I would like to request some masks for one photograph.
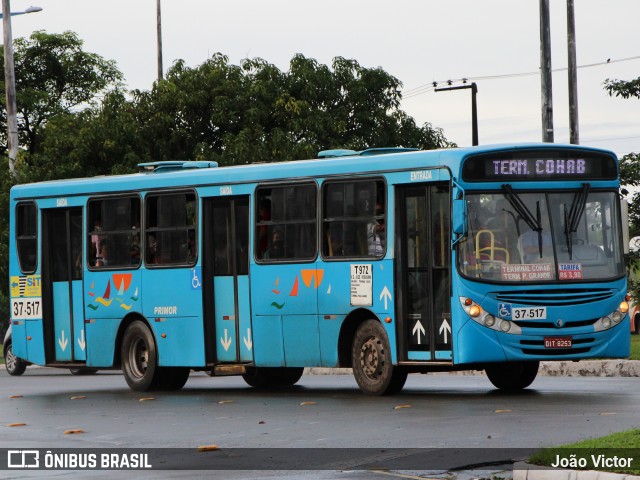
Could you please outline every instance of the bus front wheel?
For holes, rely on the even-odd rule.
[[[126,382],[133,391],[147,391],[155,388],[158,381],[157,351],[154,337],[148,326],[140,320],[136,320],[129,325],[125,332],[121,350],[122,368]]]
[[[517,362],[489,365],[485,369],[486,375],[493,385],[499,389],[510,391],[521,390],[529,386],[535,379],[538,373],[539,363],[537,360],[532,362]]]
[[[403,388],[407,378],[407,370],[393,365],[391,359],[391,352],[388,339],[384,328],[381,323],[375,320],[367,320],[358,327],[353,341],[352,352],[352,366],[355,379],[358,385],[363,392],[370,395],[389,395],[397,393]]]

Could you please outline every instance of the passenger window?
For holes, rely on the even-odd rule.
[[[136,197],[124,197],[97,199],[90,200],[88,204],[88,222],[87,257],[90,269],[99,268],[134,268],[140,265],[140,222],[141,218],[140,199]]]
[[[145,264],[152,266],[181,265],[192,265],[196,264],[197,254],[196,229],[197,223],[196,196],[192,191],[158,195],[148,195],[146,199],[145,250]]]
[[[282,186],[258,189],[256,196],[257,207],[256,224],[256,259],[271,262],[297,260],[311,260],[315,258],[317,249],[316,232],[316,184],[304,184],[293,186]]]
[[[355,181],[327,182],[323,188],[323,216],[322,253],[325,258],[357,257],[364,258],[368,257],[377,258],[383,257],[386,251],[387,236],[386,225],[386,198],[383,180],[353,180]]]
[[[16,238],[19,263],[22,273],[28,274],[36,272],[37,262],[37,235],[38,231],[37,224],[37,208],[35,204],[31,203],[17,204],[16,211]]]

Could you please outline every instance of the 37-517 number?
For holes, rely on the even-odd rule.
[[[546,307],[526,307],[524,308],[513,308],[512,313],[512,320],[517,320],[546,319]]]
[[[41,308],[41,298],[21,298],[17,299],[12,299],[11,313],[12,319],[33,319],[42,317]]]

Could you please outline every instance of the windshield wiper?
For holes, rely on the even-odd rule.
[[[574,196],[570,210],[567,212],[566,203],[564,206],[564,231],[567,242],[568,251],[570,260],[572,260],[572,234],[576,232],[586,205],[588,195],[590,188],[590,184],[586,183],[582,185],[582,190],[578,191]]]
[[[525,222],[531,230],[537,232],[538,236],[538,242],[540,258],[543,256],[542,227],[540,204],[539,200],[536,203],[536,215],[535,217],[525,204],[509,184],[503,184],[502,187],[503,192],[510,204],[518,214]]]

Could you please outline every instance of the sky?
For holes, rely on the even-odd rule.
[[[542,140],[540,65],[539,0],[326,0],[322,2],[298,0],[162,0],[162,41],[164,71],[177,59],[183,59],[188,66],[196,67],[218,51],[228,56],[232,64],[239,64],[242,59],[259,57],[287,72],[290,59],[297,53],[329,65],[336,56],[354,59],[367,68],[380,67],[403,82],[403,109],[421,125],[426,122],[443,129],[445,137],[461,146],[471,145],[471,91],[433,92],[432,82],[459,84],[464,77],[477,83],[479,142],[483,144]],[[640,100],[610,97],[603,87],[605,79],[631,80],[640,77],[640,0],[575,0],[575,11],[578,84],[579,137],[582,144],[613,150],[619,155],[640,151]],[[27,37],[36,29],[58,34],[71,29],[85,42],[84,49],[115,61],[130,89],[149,90],[157,76],[156,0],[13,0],[10,7],[15,12],[34,5],[44,8],[41,12],[12,17],[13,38]],[[569,142],[566,0],[550,0],[552,67],[554,126],[555,142]]]

